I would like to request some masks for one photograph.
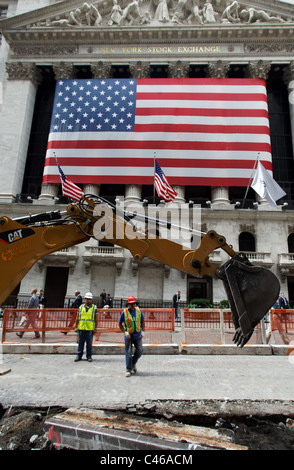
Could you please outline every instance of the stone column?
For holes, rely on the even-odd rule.
[[[70,79],[75,78],[76,74],[76,69],[72,63],[61,62],[53,65],[53,69],[56,80],[63,79]],[[38,199],[42,204],[52,204],[52,199],[58,196],[59,188],[59,184],[55,183],[43,183],[41,187],[41,193]]]
[[[138,61],[136,62],[130,63],[129,67],[132,78],[149,78],[150,76],[150,69],[151,71],[150,63],[148,62],[144,62]]]
[[[267,80],[269,71],[270,71],[271,66],[271,62],[266,62],[262,60],[258,60],[256,61],[250,61],[246,68],[245,69],[245,74],[250,78],[262,78],[266,80]]]
[[[229,197],[229,188],[227,187],[223,187],[219,186],[221,187],[211,187],[211,208],[216,209],[224,209],[233,208],[233,205],[230,204]]]
[[[0,114],[0,121],[1,137],[0,148],[2,175],[6,176],[2,179],[0,193],[0,202],[13,202],[17,194],[21,193],[26,162],[28,146],[36,96],[36,91],[41,79],[41,75],[38,69],[34,63],[23,63],[19,62],[13,63],[8,62],[6,65],[6,70],[8,74],[8,80],[4,87],[2,108]]]
[[[132,203],[132,204],[136,203],[140,203],[142,191],[142,185],[131,184],[127,184],[125,187],[125,204]]]
[[[76,70],[73,64],[74,63],[61,62],[60,63],[54,64],[53,67],[54,75],[56,80],[63,79],[72,79],[76,77]]]
[[[248,65],[245,69],[245,74],[250,78],[262,78],[266,80],[267,80],[269,71],[270,71],[271,67],[271,63],[266,61],[261,60],[257,60],[255,61],[250,61]],[[260,204],[256,207],[260,210],[272,210],[268,203],[268,202],[265,198],[261,198],[256,192],[255,195],[256,201]]]
[[[125,203],[126,205],[130,204],[134,205],[141,204],[142,192],[142,185],[128,184],[125,187]],[[132,78],[149,78],[151,69],[149,62],[136,61],[130,63],[129,68]]]
[[[228,72],[230,67],[230,63],[226,61],[219,60],[215,62],[210,62],[207,67],[207,72],[209,77],[212,78],[226,78]]]
[[[170,62],[168,65],[168,74],[170,78],[185,78],[189,76],[189,73],[190,65],[188,62],[184,62],[179,60],[175,62]]]
[[[211,187],[211,209],[233,209],[233,207],[230,203],[229,196],[229,187]],[[212,78],[225,78],[229,70],[230,64],[229,62],[218,60],[219,61],[209,63],[207,68],[208,76]]]
[[[41,187],[41,193],[38,199],[39,202],[43,204],[44,203],[52,204],[52,200],[56,197],[58,196],[59,184],[57,183],[43,183]]]
[[[111,69],[112,71],[111,63],[103,62],[104,61],[100,61],[96,63],[91,63],[90,66],[93,76],[93,78],[110,78],[111,76]]]
[[[100,192],[100,184],[84,184],[83,186],[83,190],[85,194],[93,195],[95,196],[99,196]]]
[[[168,74],[170,78],[185,78],[189,76],[190,64],[189,62],[185,62],[180,60],[177,61],[168,63]],[[177,192],[177,196],[175,198],[174,202],[177,203],[185,203],[185,186],[177,185],[172,185],[173,189]]]
[[[172,185],[173,189],[177,192],[177,196],[175,198],[173,202],[176,202],[185,203],[185,186],[176,185]]]

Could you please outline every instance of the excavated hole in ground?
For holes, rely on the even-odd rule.
[[[231,442],[235,444],[245,446],[250,450],[294,450],[294,417],[285,417],[284,415],[264,416],[260,417],[256,416],[218,417],[213,417],[202,415],[186,415],[173,417],[169,419],[162,415],[155,413],[129,413],[133,417],[142,417],[168,421],[175,421],[184,425],[189,425],[202,426],[208,428],[225,430],[231,437]],[[21,407],[11,407],[5,410],[0,403],[0,450],[57,450],[54,446],[47,438],[44,429],[44,424],[47,419],[60,413],[64,412],[66,408],[56,406],[43,408]],[[127,410],[112,410],[115,414],[115,411],[125,412]]]

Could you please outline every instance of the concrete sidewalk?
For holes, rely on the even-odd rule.
[[[83,407],[124,410],[131,407],[135,408],[159,401],[182,402],[193,409],[199,401],[215,401],[223,411],[234,402],[237,406],[233,413],[240,412],[245,405],[244,414],[258,410],[262,413],[294,413],[293,391],[294,387],[294,362],[291,356],[223,355],[155,355],[143,354],[138,365],[138,373],[129,378],[125,377],[124,355],[104,355],[94,356],[92,364],[86,361],[74,362],[75,355],[61,354],[3,354],[0,369],[10,371],[4,375],[0,375],[0,402],[4,408],[11,406],[23,406],[44,407],[48,406]]]

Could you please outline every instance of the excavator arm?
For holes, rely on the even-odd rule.
[[[261,267],[253,266],[243,253],[237,253],[226,243],[226,239],[212,230],[201,235],[199,244],[196,249],[187,248],[180,244],[146,230],[141,231],[136,228],[131,217],[100,197],[86,195],[77,203],[70,204],[65,214],[55,211],[15,219],[11,219],[5,216],[0,219],[0,305],[4,301],[36,262],[45,256],[57,251],[85,242],[93,237],[98,240],[104,240],[129,250],[136,261],[146,257],[197,277],[211,276],[219,278],[223,281],[230,305],[235,329],[234,342],[241,347],[247,343],[251,336],[255,327],[274,303],[279,293],[279,282],[273,273]],[[224,250],[231,258],[219,268],[209,262],[209,255],[217,248]]]

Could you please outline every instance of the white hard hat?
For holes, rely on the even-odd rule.
[[[84,297],[88,299],[93,299],[93,296],[91,292],[87,292]]]

